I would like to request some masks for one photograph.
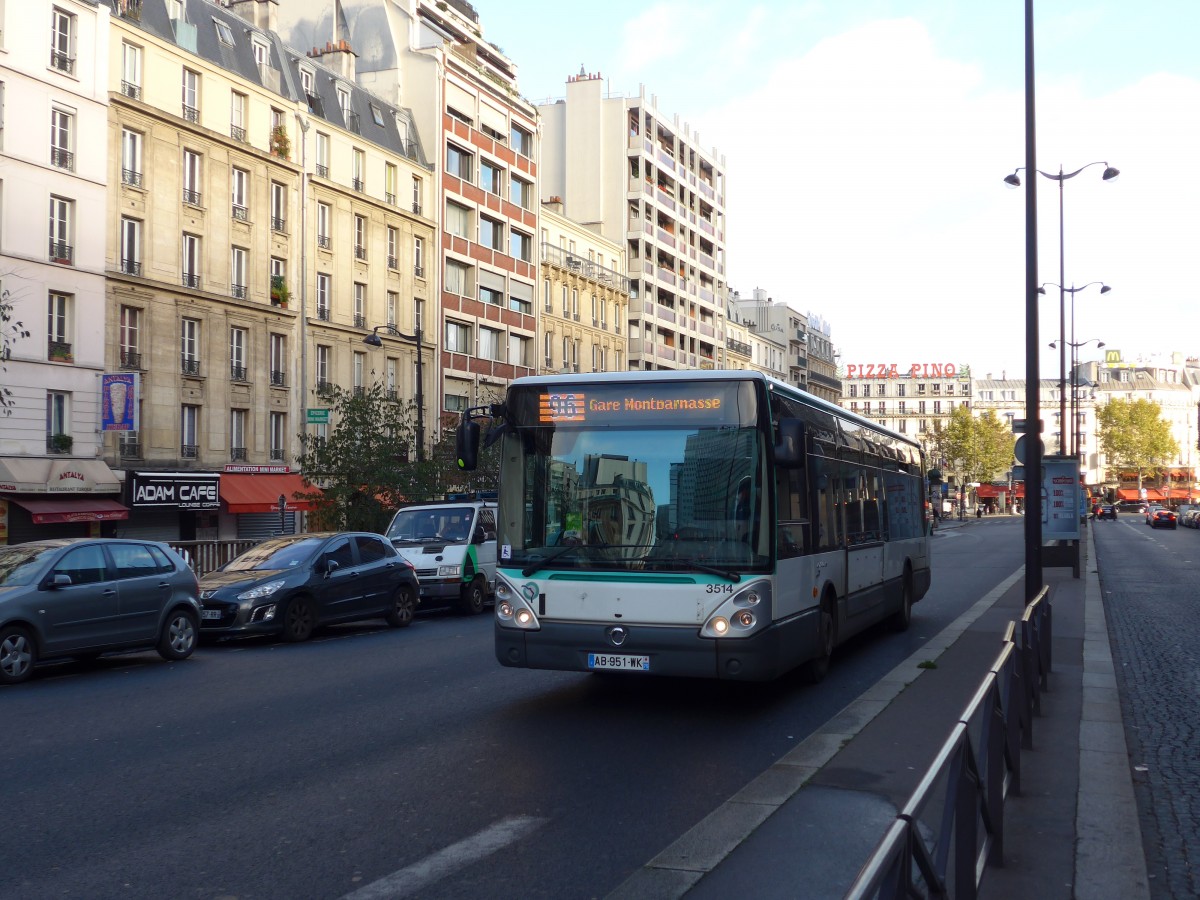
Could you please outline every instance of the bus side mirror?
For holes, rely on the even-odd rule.
[[[805,460],[804,424],[799,419],[780,419],[777,425],[777,442],[774,448],[775,464],[781,468],[803,468]]]
[[[465,416],[456,430],[456,458],[459,469],[466,471],[473,471],[477,468],[480,437],[480,425]]]

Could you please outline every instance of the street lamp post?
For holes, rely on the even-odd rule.
[[[1067,411],[1066,406],[1066,324],[1065,301],[1066,289],[1061,286],[1065,283],[1064,221],[1064,198],[1063,185],[1066,180],[1074,177],[1091,166],[1100,165],[1106,166],[1101,177],[1106,181],[1116,178],[1121,172],[1104,161],[1096,161],[1085,165],[1070,173],[1064,173],[1062,166],[1057,174],[1038,170],[1038,174],[1058,182],[1059,187],[1060,289],[1060,340],[1064,342],[1060,350],[1060,422],[1065,424]],[[1004,182],[1014,187],[1020,186],[1021,182],[1017,173],[1026,167],[1018,167],[1014,172],[1004,178]],[[1060,428],[1059,447],[1060,454],[1065,455],[1065,428]]]
[[[1071,349],[1071,396],[1072,438],[1071,449],[1073,454],[1077,459],[1079,455],[1079,422],[1077,376],[1078,352],[1081,347],[1091,343],[1096,343],[1098,349],[1104,347],[1105,343],[1097,339],[1089,339],[1084,341],[1077,342],[1073,341],[1066,342]],[[1058,342],[1051,342],[1050,347],[1055,348]]]
[[[363,343],[376,348],[384,346],[379,334],[379,330],[385,330],[388,335],[415,342],[416,355],[416,390],[417,416],[416,427],[417,433],[416,460],[421,463],[424,459],[425,436],[424,421],[423,359],[422,329],[416,326],[412,335],[401,332],[393,325],[374,326],[371,334],[363,338]]]
[[[1060,285],[1052,283],[1046,283],[1038,288],[1038,294],[1044,294],[1047,286],[1060,286],[1060,294],[1071,293],[1071,310],[1070,341],[1064,336],[1060,338],[1061,347],[1060,354],[1064,353],[1067,345],[1077,349],[1080,344],[1075,343],[1075,294],[1093,285],[1099,285],[1101,294],[1109,292],[1112,288],[1100,281],[1093,281],[1078,287],[1065,288]],[[1075,359],[1072,355],[1071,377],[1072,395],[1072,415],[1074,415],[1074,405],[1075,378],[1074,371]],[[1066,386],[1060,383],[1060,402],[1065,393],[1062,388]],[[1060,411],[1060,420],[1065,430],[1066,420]],[[1077,454],[1078,450],[1077,445],[1072,444],[1071,451]],[[1060,431],[1060,449],[1062,445],[1062,437],[1066,431]],[[1055,347],[1054,342],[1050,346]],[[1072,425],[1072,433],[1075,431]]]

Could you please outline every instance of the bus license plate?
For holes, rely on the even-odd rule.
[[[588,669],[644,671],[649,671],[649,656],[637,656],[588,653]]]

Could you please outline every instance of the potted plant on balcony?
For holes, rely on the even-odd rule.
[[[48,440],[48,446],[51,452],[63,454],[70,453],[73,447],[73,437],[67,434],[57,433],[50,436]]]
[[[275,155],[283,159],[290,159],[290,139],[284,125],[277,125],[272,130],[270,136],[270,152]]]
[[[271,281],[270,296],[272,305],[287,309],[290,294],[282,276],[272,276]]]

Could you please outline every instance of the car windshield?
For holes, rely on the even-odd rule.
[[[278,538],[265,541],[248,550],[225,566],[223,571],[232,571],[277,570],[293,568],[307,563],[326,539],[322,537],[307,536],[299,538]]]
[[[401,509],[396,515],[387,531],[387,537],[396,541],[418,543],[451,543],[469,540],[475,509],[470,506],[439,506]]]
[[[47,555],[55,552],[58,548],[22,545],[0,547],[0,586],[10,587],[30,584],[36,577]]]

